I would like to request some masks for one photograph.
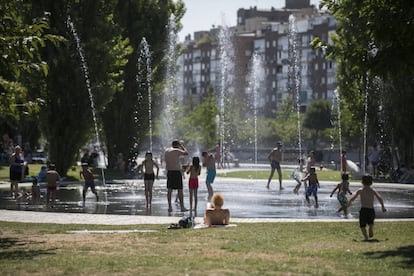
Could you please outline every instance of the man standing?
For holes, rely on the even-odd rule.
[[[208,201],[210,201],[212,197],[214,192],[213,191],[212,185],[214,181],[216,174],[216,167],[215,158],[213,154],[207,152],[203,152],[201,157],[205,158],[203,162],[207,169],[206,182],[206,184],[208,192]]]
[[[271,172],[268,180],[267,187],[269,190],[269,186],[274,174],[275,170],[277,170],[279,178],[280,190],[282,190],[283,189],[282,184],[282,174],[280,165],[282,158],[282,152],[281,147],[282,149],[282,143],[278,141],[277,146],[278,147],[273,148],[269,155],[268,154],[268,159],[271,165]]]
[[[168,191],[167,195],[168,203],[168,212],[172,212],[171,198],[172,190],[178,190],[178,196],[180,203],[182,213],[188,210],[184,207],[183,196],[183,183],[182,178],[180,156],[188,155],[188,150],[177,140],[172,141],[172,146],[166,149],[164,157],[166,166],[167,174],[167,185]]]

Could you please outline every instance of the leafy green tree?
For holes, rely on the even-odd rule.
[[[94,130],[94,122],[91,105],[95,107],[98,130],[98,136],[100,132],[100,118],[99,114],[114,94],[122,88],[122,67],[124,63],[124,57],[128,52],[127,42],[120,37],[120,30],[113,20],[112,16],[116,1],[105,1],[101,0],[89,1],[70,1],[66,3],[49,0],[33,3],[33,12],[42,12],[46,10],[50,12],[50,26],[52,31],[63,36],[66,40],[59,47],[49,44],[44,54],[49,66],[49,71],[43,96],[45,104],[41,112],[41,125],[49,144],[49,157],[56,165],[59,172],[64,175],[77,159],[80,148],[97,135]],[[80,55],[80,49],[76,42],[78,38],[87,64],[83,64]],[[88,93],[87,80],[90,84],[91,94]],[[82,66],[88,69],[88,75],[82,70]],[[69,23],[73,22],[73,29]],[[69,15],[72,21],[67,20]],[[75,30],[78,35],[73,35]]]
[[[320,133],[326,129],[332,127],[331,122],[331,110],[330,101],[323,99],[319,99],[311,102],[311,103],[307,108],[304,119],[303,126],[309,129],[312,133],[313,148],[316,149],[317,145],[317,142],[320,137]]]
[[[339,92],[353,114],[353,123],[358,125],[362,136],[364,126],[365,106],[365,93],[368,93],[368,140],[379,140],[384,144],[390,143],[404,150],[400,152],[406,162],[412,162],[414,155],[414,136],[413,132],[408,133],[407,126],[414,122],[414,115],[409,111],[413,99],[414,51],[414,42],[412,38],[414,27],[413,7],[411,1],[405,0],[394,1],[390,0],[379,1],[371,0],[358,1],[346,0],[342,1],[324,0],[320,5],[327,7],[337,20],[337,32],[332,37],[333,44],[329,44],[318,39],[313,40],[313,45],[325,50],[328,56],[334,58],[338,64]],[[383,83],[380,94],[375,93],[373,85],[378,77]],[[386,133],[381,133],[379,123],[384,117],[388,120],[380,124]]]
[[[19,133],[24,137],[25,141],[30,141],[35,142],[40,135],[37,127],[36,120],[42,101],[37,93],[32,93],[32,87],[38,84],[43,77],[48,74],[48,68],[46,63],[42,58],[41,53],[47,42],[55,43],[59,43],[59,37],[54,35],[49,32],[48,18],[46,13],[41,14],[37,17],[29,17],[30,4],[20,1],[4,1],[0,3],[0,51],[2,54],[0,61],[0,130],[2,134],[7,133],[12,137]],[[33,139],[27,139],[30,134]]]
[[[118,1],[115,14],[115,20],[122,28],[122,36],[129,39],[133,52],[127,56],[127,63],[124,69],[124,75],[123,80],[124,86],[121,92],[116,94],[112,101],[107,106],[103,114],[103,122],[105,130],[105,135],[108,146],[109,160],[111,164],[114,161],[117,154],[121,153],[131,159],[137,154],[136,149],[140,148],[148,132],[149,127],[148,108],[148,89],[150,88],[145,85],[140,86],[136,81],[137,73],[137,63],[140,50],[140,43],[143,37],[145,37],[149,45],[151,52],[152,105],[155,111],[151,114],[156,114],[160,107],[155,103],[159,103],[161,90],[153,89],[162,87],[159,83],[163,81],[165,70],[164,58],[167,45],[167,37],[168,33],[167,26],[171,15],[175,15],[175,20],[178,27],[180,18],[183,16],[184,10],[183,2],[179,1],[175,2],[171,0],[134,0],[132,1]],[[152,118],[154,122],[156,118]]]

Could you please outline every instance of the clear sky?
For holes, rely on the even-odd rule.
[[[248,9],[256,5],[258,9],[269,9],[273,6],[275,8],[281,8],[285,6],[285,0],[183,0],[187,10],[181,21],[183,25],[183,28],[179,34],[179,40],[182,41],[187,34],[191,34],[193,38],[193,31],[210,30],[213,25],[216,26],[223,25],[232,26],[236,25],[237,17],[237,10],[240,8]],[[318,5],[319,0],[311,0],[311,4]]]

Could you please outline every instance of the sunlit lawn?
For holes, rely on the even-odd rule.
[[[414,222],[376,222],[375,241],[363,243],[357,221],[346,221],[342,222],[306,222],[239,224],[235,227],[196,230],[192,229],[168,230],[166,225],[97,226],[87,225],[32,224],[0,222],[0,266],[2,275],[179,275],[414,275]],[[90,234],[72,234],[68,230],[121,229],[154,230],[157,232],[135,233]]]

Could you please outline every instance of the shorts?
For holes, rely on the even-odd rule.
[[[318,187],[317,184],[311,184],[307,187],[306,192],[306,196],[308,196],[312,195],[316,196],[317,194]]]
[[[348,200],[346,196],[341,194],[339,194],[338,193],[337,198],[342,208],[347,208],[348,204]]]
[[[84,190],[86,190],[90,187],[92,191],[95,191],[95,185],[94,181],[85,181]]]
[[[146,180],[150,180],[154,181],[155,179],[155,174],[151,173],[153,174],[146,174],[145,172],[144,177],[144,182]]]
[[[179,171],[168,171],[167,174],[167,188],[170,189],[183,189],[183,184],[181,171],[177,170]]]
[[[279,170],[281,169],[280,164],[280,163],[275,160],[272,160],[271,163],[271,168],[275,170],[277,170],[275,169]]]
[[[209,169],[207,170],[206,183],[208,183],[212,184],[214,182],[216,174],[216,170],[212,169]]]
[[[10,180],[13,181],[21,181],[22,179],[22,172],[14,171],[10,170]]]
[[[198,178],[190,178],[189,181],[189,189],[198,189],[199,185],[199,183]]]
[[[372,208],[366,208],[362,207],[360,210],[359,219],[359,223],[361,228],[364,227],[366,227],[367,223],[368,225],[372,225],[374,224],[375,214],[375,210]]]
[[[47,186],[47,192],[55,192],[57,190],[57,186]]]

